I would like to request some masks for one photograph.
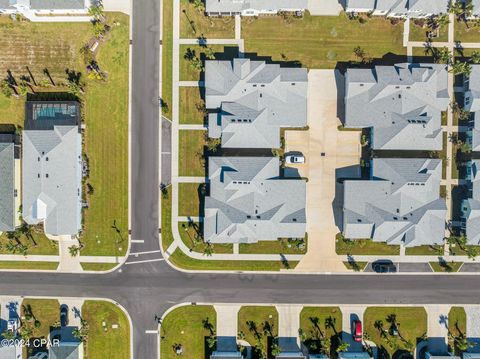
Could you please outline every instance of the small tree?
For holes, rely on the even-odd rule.
[[[336,350],[337,352],[338,353],[347,351],[350,346],[350,344],[346,342],[341,341]]]
[[[212,256],[214,252],[214,248],[213,245],[207,242],[204,248],[203,254],[206,256]]]
[[[203,13],[205,11],[205,7],[203,1],[201,0],[193,0],[193,5],[196,10]]]
[[[88,11],[89,15],[93,17],[94,19],[94,20],[98,21],[102,18],[104,17],[104,10],[102,5],[101,4],[97,4],[91,6]]]
[[[14,331],[10,330],[5,330],[1,335],[4,339],[8,340],[12,340],[16,338],[16,333]]]
[[[72,332],[73,336],[78,339],[85,343],[87,341],[89,332],[89,326],[87,321],[83,319],[81,319],[81,324],[80,328],[75,328]]]
[[[206,58],[210,60],[214,60],[215,58],[215,54],[214,50],[210,47],[206,47],[205,50],[205,54]]]
[[[2,80],[0,85],[1,89],[1,91],[5,97],[10,98],[13,94],[14,92],[8,81],[4,79],[5,80]]]

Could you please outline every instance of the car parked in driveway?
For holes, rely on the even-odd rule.
[[[372,270],[378,273],[393,273],[397,272],[397,270],[396,266],[392,261],[388,260],[379,260],[372,263]]]
[[[354,320],[353,323],[352,328],[353,326],[353,331],[352,335],[355,342],[362,342],[363,336],[362,328],[362,324],[360,320]]]
[[[305,163],[305,157],[300,153],[292,153],[290,154],[286,154],[285,159],[286,163],[289,164],[301,164]]]
[[[65,327],[68,326],[68,312],[69,310],[67,305],[64,304],[60,306],[60,323],[61,327]]]

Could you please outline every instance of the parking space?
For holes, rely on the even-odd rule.
[[[361,149],[359,131],[339,131],[338,127],[341,123],[336,114],[343,108],[343,78],[338,71],[330,70],[309,70],[308,97],[308,131],[286,131],[286,152],[299,151],[304,154],[306,160],[305,164],[296,165],[301,176],[308,178],[307,187],[307,230],[309,237],[308,252],[295,269],[301,271],[346,271],[341,259],[335,252],[335,236],[339,231],[341,221],[342,203],[342,185],[335,180],[339,177],[360,177],[360,169],[359,165]]]

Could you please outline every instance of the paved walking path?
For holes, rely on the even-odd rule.
[[[241,41],[241,16],[239,15],[235,15],[235,40],[239,41],[240,39]]]
[[[189,183],[204,183],[206,182],[206,178],[201,176],[178,176],[180,177],[175,177],[173,178],[174,182]]]
[[[207,127],[204,125],[186,124],[181,124],[178,126],[179,130],[207,130]]]
[[[178,81],[178,85],[181,87],[202,87],[204,86],[204,82],[202,81]]]

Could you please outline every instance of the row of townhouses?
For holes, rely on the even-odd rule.
[[[43,222],[45,233],[54,236],[76,236],[81,229],[82,189],[82,143],[80,127],[80,105],[76,102],[45,102],[27,101],[26,105],[24,129],[22,133],[21,147],[15,144],[15,135],[0,135],[0,167],[2,178],[0,185],[0,232],[14,231],[19,222],[18,214],[21,206],[22,219],[32,226]]]
[[[370,13],[374,15],[404,18],[424,18],[448,13],[448,11],[451,0],[338,0],[344,6],[346,13]],[[234,15],[249,16],[268,15],[277,14],[281,12],[304,12],[308,7],[308,0],[206,0],[206,14],[213,16],[230,16]],[[474,10],[473,16],[480,16],[480,0],[464,0],[472,3]]]
[[[366,180],[346,180],[344,184],[343,235],[350,240],[367,238],[394,245],[403,244],[408,247],[443,243],[447,210],[445,199],[441,197],[442,161],[423,155],[410,152],[398,158],[375,157],[369,164],[370,174]],[[367,141],[373,151],[391,150],[442,151],[442,115],[449,107],[446,64],[401,63],[393,66],[376,66],[370,69],[349,68],[345,74],[345,128],[369,129]],[[208,136],[221,139],[222,148],[249,149],[279,148],[281,128],[299,128],[307,126],[307,73],[305,69],[280,67],[279,65],[239,58],[231,61],[207,61],[205,68],[206,105],[209,111],[208,120]],[[208,177],[211,190],[205,201],[204,239],[213,243],[245,243],[282,238],[303,238],[306,226],[305,198],[306,186],[304,180],[281,177],[279,158],[273,157],[210,157],[208,161]],[[480,244],[480,186],[479,161],[471,161],[472,197],[463,204],[466,231],[471,244]],[[473,121],[468,134],[475,151],[480,141],[477,131],[480,109],[480,93],[479,88],[480,66],[475,65],[466,84],[465,108],[473,113]]]
[[[307,123],[307,70],[299,68],[282,68],[277,64],[268,64],[263,61],[252,61],[248,59],[238,58],[231,61],[206,61],[205,72],[206,106],[210,113],[208,119],[210,137],[220,138],[222,148],[248,149],[268,149],[280,147],[280,128],[285,127],[305,127]],[[302,178],[282,178],[279,157],[250,157],[234,156],[236,157],[209,157],[208,162],[208,174],[210,192],[205,201],[204,240],[213,243],[248,243],[260,240],[276,240],[280,238],[304,238],[306,229],[306,182]]]

